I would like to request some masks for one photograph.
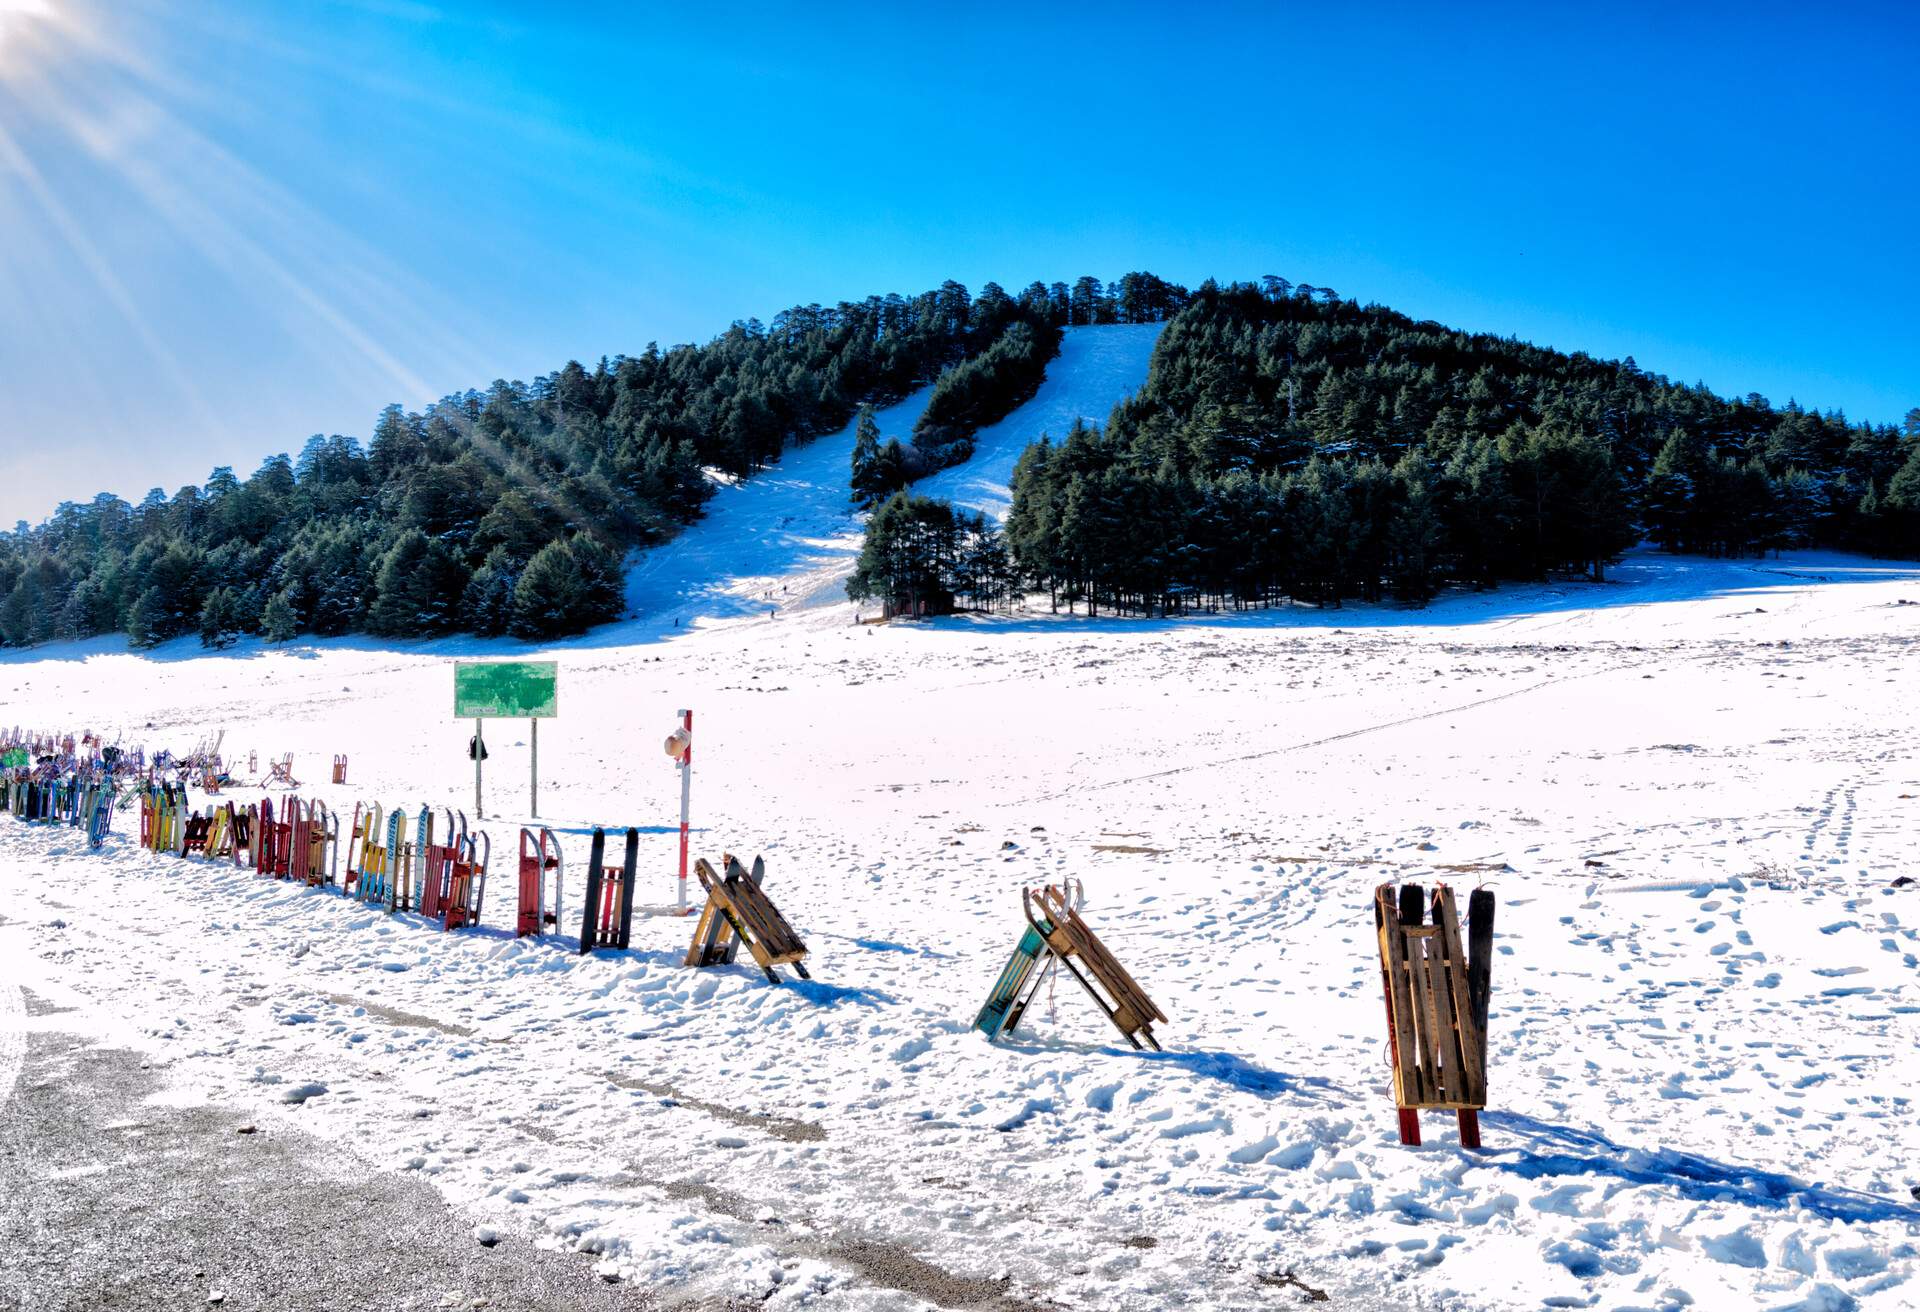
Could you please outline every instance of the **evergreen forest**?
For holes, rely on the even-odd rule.
[[[1890,556],[1920,557],[1920,408],[1901,425],[1862,423],[1753,395],[1731,399],[1642,370],[1632,359],[1612,361],[1449,328],[1270,276],[1256,283],[1201,286],[1166,321],[1144,386],[1098,426],[1084,423],[1031,444],[1016,467],[1002,553],[1013,576],[970,594],[971,574],[905,560],[884,541],[870,555],[891,565],[873,577],[911,580],[910,592],[873,594],[897,610],[950,594],[977,604],[1041,589],[1059,606],[1138,613],[1261,606],[1287,601],[1336,606],[1349,599],[1423,604],[1443,588],[1564,577],[1600,580],[1625,549],[1645,539],[1670,550],[1732,557],[1816,545]],[[903,512],[869,522],[874,533],[928,518]],[[908,540],[939,548],[941,534],[913,533]]]
[[[387,406],[368,439],[316,434],[295,454],[270,455],[247,477],[216,467],[203,485],[152,489],[135,505],[111,493],[60,505],[47,520],[0,535],[0,646],[124,633],[137,649],[193,633],[213,648],[256,633],[271,641],[354,633],[413,639],[457,632],[542,639],[577,632],[621,615],[626,554],[667,540],[700,515],[717,473],[743,478],[777,460],[784,450],[846,426],[864,406],[889,404],[930,383],[935,393],[886,490],[967,454],[972,433],[1033,394],[1067,324],[1138,321],[1169,312],[1180,292],[1148,274],[1131,274],[1108,287],[1095,278],[1028,286],[1016,297],[990,282],[975,296],[954,280],[916,296],[886,295],[736,322],[711,342],[563,366],[554,373],[448,396],[418,412]]]

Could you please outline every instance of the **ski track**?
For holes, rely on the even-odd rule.
[[[856,1255],[885,1240],[978,1290],[1005,1275],[1010,1298],[1066,1307],[1272,1309],[1261,1274],[1290,1270],[1354,1308],[1910,1308],[1920,1267],[1920,1175],[1893,1146],[1912,1123],[1920,960],[1920,891],[1889,886],[1913,867],[1920,709],[1896,695],[1920,651],[1919,572],[1814,552],[1762,564],[1630,555],[1607,586],[1546,585],[1444,597],[1427,611],[1298,609],[1151,622],[1023,614],[856,628],[831,589],[839,456],[793,452],[784,482],[728,490],[707,535],[658,560],[633,594],[671,606],[559,648],[562,716],[542,730],[542,798],[566,848],[569,923],[576,921],[590,824],[642,825],[642,902],[672,901],[678,781],[658,747],[679,705],[696,708],[695,852],[768,855],[767,890],[812,947],[813,982],[769,987],[754,968],[684,970],[689,921],[637,917],[632,950],[580,956],[561,939],[511,939],[513,830],[524,802],[525,726],[494,726],[487,782],[495,858],[485,929],[455,934],[226,867],[141,853],[121,831],[95,856],[77,833],[0,820],[0,933],[15,969],[0,970],[0,1087],[22,1031],[16,976],[90,1002],[168,1078],[168,1098],[215,1102],[338,1140],[376,1168],[419,1173],[483,1224],[583,1253],[607,1271],[690,1296],[829,1310],[928,1307]],[[176,748],[224,726],[231,755],[293,753],[304,778],[347,751],[352,788],[305,787],[351,814],[353,801],[471,806],[465,725],[447,719],[447,655],[520,646],[343,642],[137,658],[101,642],[0,657],[0,721],[89,726]],[[1484,1154],[1459,1151],[1448,1119],[1428,1114],[1419,1150],[1394,1139],[1371,912],[1373,886],[1396,879],[1489,884],[1500,897]],[[1169,1015],[1160,1055],[1130,1053],[1071,986],[1041,996],[1016,1039],[990,1046],[967,1028],[1021,929],[1021,885],[1083,876],[1089,922]],[[1120,339],[1076,333],[1034,407],[1124,396]],[[816,603],[769,623],[752,592],[802,593]],[[989,433],[982,462],[1015,441]]]

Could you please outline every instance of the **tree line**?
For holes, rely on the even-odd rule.
[[[1568,573],[1598,579],[1624,549],[1645,537],[1672,549],[1729,556],[1811,544],[1920,558],[1920,408],[1900,428],[1770,403],[1755,394],[1733,400],[1617,362],[1453,330],[1273,276],[1256,283],[1202,286],[1167,322],[1142,389],[1115,409],[1103,429],[1080,424],[1058,441],[1043,435],[1020,458],[1003,542],[1015,582],[995,595],[1044,588],[1056,604],[1139,612],[1269,604],[1284,597],[1335,605],[1348,598],[1425,601],[1450,583],[1479,587]]]
[[[709,342],[566,366],[529,383],[503,381],[446,397],[417,413],[389,405],[364,446],[355,437],[314,435],[296,457],[271,455],[246,479],[221,466],[201,485],[151,490],[137,506],[110,494],[61,505],[47,521],[0,535],[0,644],[12,646],[122,632],[139,648],[196,632],[212,647],[255,633],[277,642],[302,634],[420,637],[457,632],[545,639],[619,616],[625,553],[665,541],[698,516],[712,489],[707,469],[746,477],[794,445],[845,426],[863,405],[885,405],[950,374],[927,449],[949,454],[1036,384],[1063,324],[1122,319],[1163,310],[1174,289],[1149,275],[1131,274],[1108,289],[1095,279],[1031,286],[1017,299],[990,283],[977,298],[953,280],[923,294],[789,308],[767,324],[748,318]],[[924,470],[929,458],[916,440],[901,464]]]

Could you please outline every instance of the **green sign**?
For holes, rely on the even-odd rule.
[[[477,663],[455,662],[455,714],[457,718],[551,718],[557,716],[557,662],[493,662]]]
[[[31,764],[30,754],[24,749],[12,749],[0,756],[0,766],[11,768],[23,767]]]

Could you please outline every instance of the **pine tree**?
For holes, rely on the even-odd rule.
[[[619,555],[588,534],[577,533],[568,541],[568,549],[578,569],[581,581],[578,623],[581,629],[618,618],[624,608],[624,573]]]
[[[235,596],[230,588],[223,586],[210,591],[202,604],[199,620],[199,632],[202,645],[207,648],[220,649],[232,645],[237,636],[235,617]]]
[[[513,618],[514,593],[519,576],[519,569],[503,547],[496,547],[474,572],[463,594],[460,607],[463,630],[483,636],[496,636],[507,632]]]
[[[271,596],[263,608],[261,618],[261,634],[270,643],[284,643],[294,638],[298,632],[298,616],[292,601],[290,589],[282,589]]]
[[[1398,502],[1389,533],[1392,563],[1390,569],[1394,594],[1401,600],[1423,605],[1434,595],[1443,533],[1440,518],[1434,504],[1435,471],[1423,452],[1411,450],[1394,465],[1393,475],[1397,484]]]
[[[1695,499],[1696,485],[1706,458],[1699,439],[1685,429],[1674,429],[1664,442],[1647,477],[1644,498],[1644,511],[1647,532],[1654,541],[1671,551],[1697,549],[1698,532]]]
[[[521,638],[547,638],[583,631],[590,621],[586,606],[587,583],[568,545],[556,540],[546,545],[530,560],[514,587],[509,632]]]
[[[127,630],[130,646],[137,650],[149,648],[164,640],[167,617],[165,604],[157,587],[148,587],[136,600],[129,612]]]
[[[850,483],[853,503],[864,506],[872,503],[882,492],[878,481],[880,454],[880,431],[871,405],[862,405],[859,411],[851,463]]]

